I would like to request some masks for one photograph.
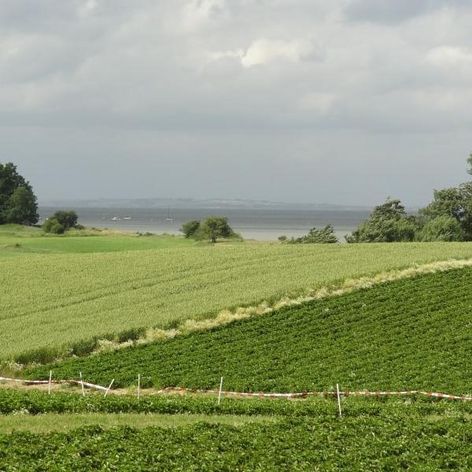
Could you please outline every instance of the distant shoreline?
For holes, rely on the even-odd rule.
[[[328,224],[333,225],[340,241],[344,243],[344,236],[354,230],[360,222],[367,218],[370,212],[366,210],[326,209],[315,209],[235,208],[173,208],[169,207],[161,208],[107,208],[99,207],[89,208],[69,207],[64,204],[63,209],[72,209],[76,211],[79,217],[79,223],[85,226],[131,232],[181,234],[180,227],[187,221],[194,219],[200,219],[214,215],[226,216],[234,230],[242,235],[244,239],[253,239],[259,241],[276,241],[279,236],[296,237],[304,235],[313,227],[323,227]],[[42,221],[56,211],[58,207],[42,207],[38,208]]]

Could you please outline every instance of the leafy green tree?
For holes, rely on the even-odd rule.
[[[463,232],[460,223],[453,217],[446,215],[441,215],[426,222],[426,223],[418,233],[418,241],[463,241]]]
[[[234,232],[230,226],[226,217],[222,217],[212,216],[214,217],[209,217],[202,222],[198,232],[201,238],[207,239],[214,243],[216,242],[218,238],[227,238],[235,236]]]
[[[37,223],[39,216],[37,210],[37,201],[30,183],[25,180],[17,171],[16,166],[12,163],[0,164],[0,224],[15,223],[29,225]]]
[[[183,224],[180,231],[183,232],[186,238],[193,238],[199,240],[207,239],[214,243],[220,238],[231,238],[237,236],[236,234],[230,226],[226,217],[221,217],[213,216],[207,218],[202,222],[198,220],[192,220]]]
[[[186,238],[190,238],[194,236],[198,231],[200,227],[200,221],[198,220],[192,220],[183,224],[181,229],[180,231],[184,233],[185,237]]]
[[[48,233],[62,234],[69,229],[77,227],[78,217],[75,211],[65,211],[61,210],[56,212],[44,222],[43,226],[43,230]]]
[[[454,218],[460,224],[462,231],[462,239],[468,241],[472,240],[472,182],[468,182],[455,187],[435,191],[433,201],[425,208],[420,210],[420,215],[426,223],[429,221],[441,216],[446,216]]]
[[[417,228],[417,223],[414,217],[408,216],[405,209],[400,200],[388,198],[384,204],[375,207],[368,220],[360,224],[358,228],[350,235],[345,237],[348,243],[372,242],[392,242],[413,241]]]
[[[467,161],[469,166],[468,173],[472,175],[472,152],[469,156],[468,160]]]
[[[36,198],[30,186],[22,186],[16,188],[10,198],[9,203],[9,207],[5,212],[5,218],[8,223],[14,223],[24,225],[29,225],[38,221],[37,206]]]
[[[312,228],[307,235],[303,236],[299,238],[293,238],[288,242],[291,244],[327,244],[338,243],[338,240],[334,232],[334,229],[332,225],[328,225],[321,229]]]

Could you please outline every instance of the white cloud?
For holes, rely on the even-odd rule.
[[[236,50],[220,51],[210,53],[208,56],[210,62],[214,61],[218,61],[224,59],[239,59],[243,58],[245,54],[244,50],[240,49]]]
[[[244,68],[250,68],[258,65],[262,65],[281,60],[296,63],[314,56],[316,52],[313,43],[307,40],[297,39],[289,41],[277,40],[271,40],[263,38],[253,41],[247,50],[239,49],[213,52],[208,55],[211,62],[229,58],[238,59]]]
[[[278,40],[260,39],[253,42],[241,58],[241,64],[247,68],[258,65],[266,64],[278,60],[283,60],[291,62],[298,62],[311,56],[315,52],[313,44],[307,40],[296,40],[288,41]]]
[[[431,64],[438,67],[452,67],[466,65],[472,65],[472,49],[450,46],[443,46],[430,49],[426,56],[426,61]]]

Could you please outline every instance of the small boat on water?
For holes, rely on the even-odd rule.
[[[171,216],[170,212],[170,208],[168,208],[167,216],[165,221],[169,222],[173,222],[174,220],[175,219]]]
[[[116,216],[114,216],[110,219],[113,221],[120,221],[120,218]]]
[[[133,219],[129,216],[125,216],[124,218],[123,216],[123,220],[129,220]]]

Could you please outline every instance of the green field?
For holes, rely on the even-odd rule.
[[[323,471],[352,470],[469,470],[472,466],[471,404],[426,400],[395,400],[383,401],[348,398],[343,401],[344,417],[338,419],[336,402],[322,399],[302,401],[225,400],[219,408],[214,398],[170,397],[148,397],[138,400],[129,396],[107,397],[90,395],[85,398],[72,394],[6,391],[0,392],[0,422],[18,425],[19,432],[10,432],[7,425],[0,433],[0,466],[2,471],[31,470],[144,470],[258,470],[262,471],[283,470]],[[95,416],[103,425],[88,426],[64,432],[44,432],[49,425],[40,426],[42,421],[53,417],[54,411],[68,425],[85,417]],[[149,427],[145,422],[169,420],[155,413],[181,413],[174,422],[184,421],[177,427]],[[130,426],[109,427],[122,414],[133,418]],[[198,415],[203,420],[196,424],[183,425],[191,415]],[[35,433],[22,431],[29,424],[38,427]],[[112,413],[107,420],[100,419],[104,412]],[[73,420],[70,413],[81,413]],[[148,413],[146,421],[142,413]],[[136,427],[140,417],[142,423]]]
[[[215,389],[223,375],[224,389],[252,391],[332,391],[338,382],[343,390],[441,390],[449,393],[470,394],[472,389],[470,315],[472,311],[472,267],[407,277],[295,306],[286,306],[265,314],[150,344],[85,357],[69,358],[55,365],[31,366],[21,375],[47,378],[52,367],[54,378],[77,378],[82,371],[86,380],[130,388],[104,396],[87,391],[85,397],[59,386],[51,392],[0,387],[0,471],[127,470],[335,471],[340,470],[470,470],[472,466],[472,402],[434,400],[417,396],[394,398],[342,397],[342,419],[334,395],[298,400],[223,398],[220,405],[212,394],[167,395],[144,389],[139,400],[136,394],[136,375],[141,374],[143,387],[183,386]],[[346,279],[443,260],[472,258],[472,245],[443,243],[304,246],[256,243],[195,244],[178,237],[104,234],[45,237],[38,230],[12,227],[0,230],[0,358],[5,359],[38,348],[56,349],[65,345],[88,346],[85,340],[144,327],[172,328],[189,319],[203,320],[226,308],[245,306],[307,293],[314,288],[336,286]]]
[[[225,308],[251,304],[300,292],[346,278],[438,260],[472,258],[472,245],[465,243],[438,243],[347,245],[320,246],[238,243],[195,246],[181,238],[167,238],[110,236],[47,238],[36,236],[12,236],[5,232],[2,242],[9,241],[0,251],[10,255],[0,258],[0,284],[2,291],[0,302],[0,358],[8,358],[28,350],[66,345],[96,336],[101,337],[133,328],[152,327],[173,327],[184,320],[210,317]],[[154,249],[143,249],[140,244],[155,244]],[[165,249],[166,244],[179,246]]]
[[[82,371],[88,381],[105,385],[114,377],[116,386],[126,387],[135,384],[138,372],[146,385],[159,388],[173,386],[206,389],[217,388],[220,377],[224,375],[225,389],[239,391],[273,391],[294,392],[331,390],[338,382],[345,390],[421,390],[465,394],[472,392],[472,333],[470,326],[472,307],[472,267],[401,280],[341,296],[281,309],[272,313],[237,322],[210,331],[198,332],[149,345],[129,348],[96,356],[68,360],[53,366],[44,366],[29,372],[31,378],[47,378],[50,367],[58,379],[74,379]]]

